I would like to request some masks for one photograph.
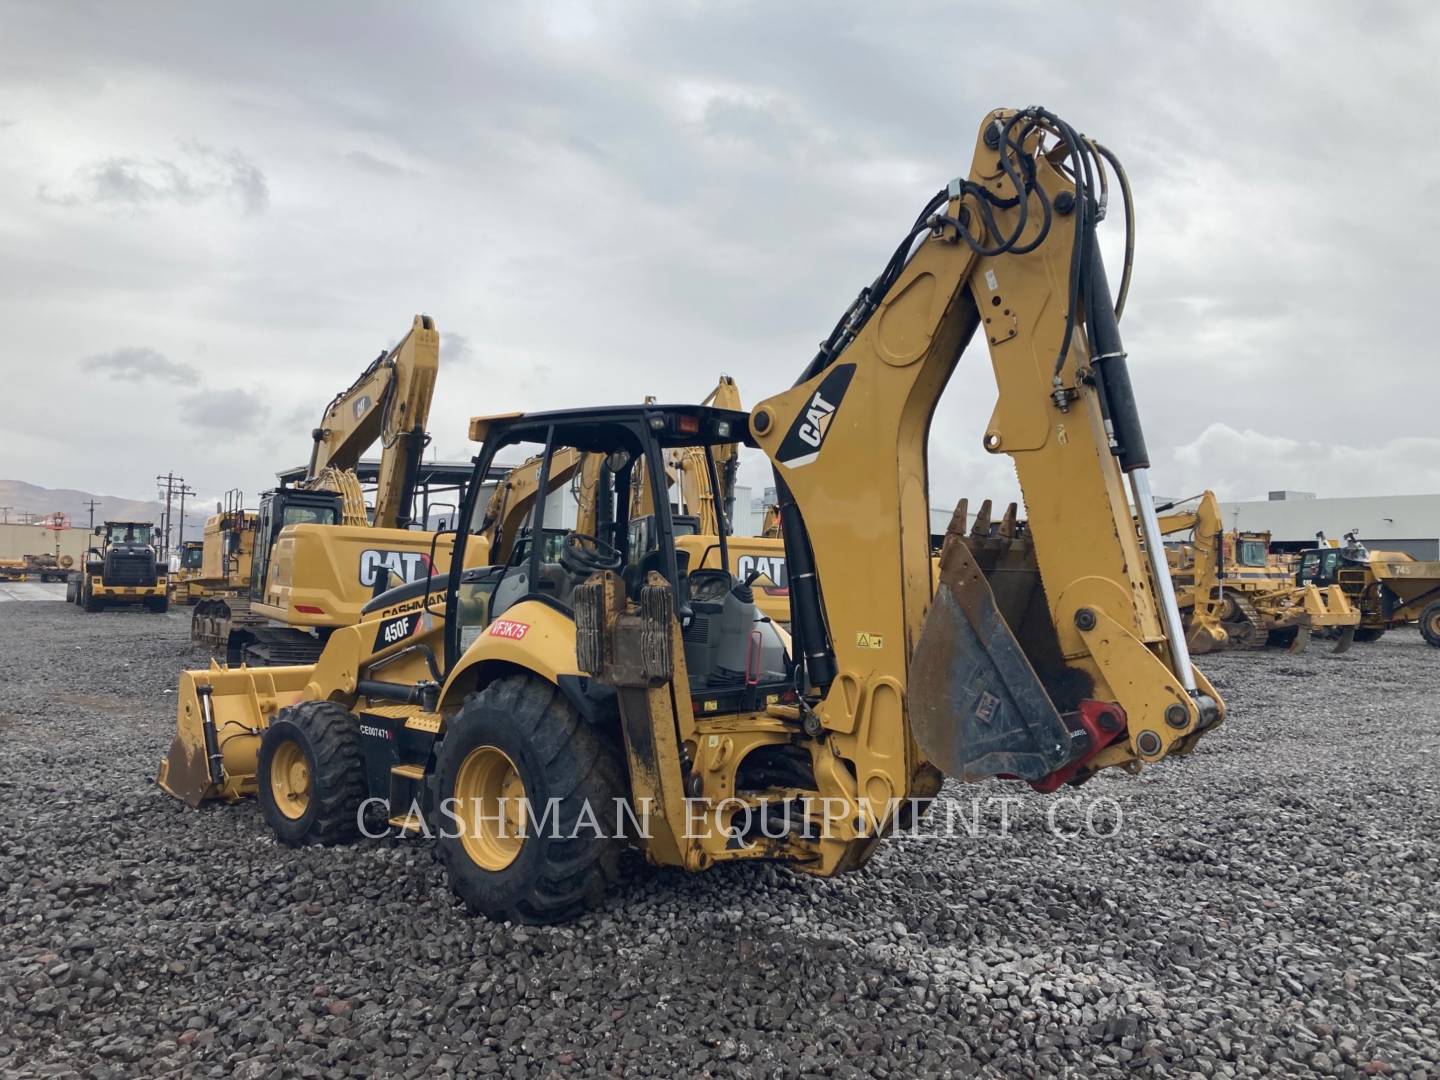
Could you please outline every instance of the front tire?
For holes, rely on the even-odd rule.
[[[617,835],[618,801],[625,796],[624,773],[612,747],[583,720],[553,684],[532,676],[511,676],[469,696],[450,723],[438,752],[434,792],[441,815],[437,832],[437,851],[453,890],[471,914],[532,924],[562,923],[600,905],[610,884],[618,877],[622,838]],[[531,809],[515,829],[514,802],[525,799]]]
[[[360,828],[359,816],[366,792],[358,723],[352,712],[333,702],[304,702],[279,711],[262,737],[257,760],[257,785],[262,814],[280,841],[290,846],[343,843],[356,839]]]

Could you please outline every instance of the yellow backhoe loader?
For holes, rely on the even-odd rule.
[[[1440,648],[1440,562],[1417,560],[1406,553],[1368,550],[1354,530],[1346,534],[1343,547],[1327,543],[1322,532],[1318,538],[1321,546],[1301,552],[1295,578],[1296,584],[1311,584],[1322,587],[1337,587],[1345,592],[1360,613],[1360,627],[1355,640],[1376,641],[1388,630],[1416,622],[1426,643]]]
[[[265,665],[314,661],[331,631],[355,623],[368,600],[391,584],[423,578],[448,566],[450,541],[413,527],[412,506],[417,474],[428,437],[425,428],[439,364],[439,334],[429,316],[420,315],[399,345],[379,355],[350,387],[336,396],[325,408],[320,425],[312,431],[313,448],[304,479],[264,494],[259,508],[251,571],[244,595],[217,598],[195,615],[193,637],[233,664]],[[382,450],[372,513],[354,470],[364,452],[378,441]]]
[[[697,871],[731,860],[772,860],[821,877],[861,868],[887,831],[914,821],[948,774],[967,781],[1006,776],[1045,790],[1190,751],[1225,715],[1220,697],[1190,661],[1150,494],[1147,456],[1118,326],[1130,265],[1113,302],[1096,239],[1113,168],[1130,217],[1128,185],[1112,154],[1043,108],[992,112],[980,127],[971,171],[936,194],[791,388],[744,412],[701,406],[634,405],[472,419],[476,478],[516,446],[542,455],[538,489],[547,490],[549,461],[566,449],[602,455],[613,480],[600,536],[569,531],[557,545],[546,542],[545,500],[503,564],[467,570],[462,555],[485,513],[471,482],[449,572],[380,595],[358,624],[336,629],[312,666],[183,672],[168,789],[191,802],[257,793],[265,819],[285,844],[346,841],[375,821],[432,835],[453,890],[473,913],[531,922],[560,922],[600,902],[627,842],[655,863]],[[791,592],[793,659],[767,654],[754,636],[753,600],[728,568],[692,569],[677,542],[666,489],[669,453],[736,444],[761,448],[774,466]],[[1030,519],[1007,536],[949,533],[932,583],[926,453],[933,409],[974,333],[987,339],[999,393],[982,445],[1014,458]],[[635,488],[646,489],[654,514],[630,520]]]
[[[1306,650],[1313,631],[1335,636],[1335,653],[1347,652],[1354,640],[1361,616],[1337,585],[1322,587],[1277,578],[1269,560],[1267,545],[1258,534],[1225,534],[1218,500],[1209,489],[1202,494],[1156,507],[1162,535],[1191,532],[1192,538],[1170,563],[1180,609],[1188,621],[1189,646],[1198,655],[1229,645],[1241,647],[1278,646],[1297,654]]]

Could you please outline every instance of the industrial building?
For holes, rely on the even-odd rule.
[[[1267,500],[1221,502],[1226,529],[1271,532],[1273,551],[1287,552],[1315,546],[1317,533],[1339,540],[1350,530],[1358,530],[1360,541],[1373,550],[1399,551],[1421,560],[1440,560],[1440,494],[1320,498],[1311,493],[1294,491],[1271,491]]]
[[[0,523],[0,557],[9,559],[22,558],[26,555],[69,555],[79,565],[89,544],[90,536],[82,521],[80,528],[73,527],[55,530],[36,524],[11,523]]]

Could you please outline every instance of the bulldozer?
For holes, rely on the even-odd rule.
[[[267,665],[315,661],[333,630],[354,623],[371,597],[391,584],[427,577],[448,565],[450,545],[412,520],[416,476],[428,438],[425,428],[439,364],[439,333],[429,316],[417,315],[402,341],[370,362],[353,384],[328,403],[313,434],[310,462],[301,481],[264,493],[256,517],[250,573],[243,593],[228,588],[195,611],[191,636],[231,664]],[[372,513],[354,470],[363,453],[378,440],[382,453]]]
[[[1180,549],[1167,548],[1179,606],[1187,621],[1190,651],[1200,655],[1227,645],[1240,648],[1283,647],[1294,654],[1304,652],[1315,632],[1334,637],[1334,653],[1346,653],[1355,638],[1361,617],[1340,587],[1294,583],[1269,561],[1268,534],[1225,532],[1217,498],[1209,489],[1199,495],[1157,506],[1162,536],[1190,531],[1192,540]]]
[[[216,513],[207,518],[200,547],[198,565],[172,593],[173,598],[192,605],[192,638],[199,640],[220,633],[213,624],[225,616],[230,605],[242,603],[251,581],[255,543],[258,531],[258,514],[254,509],[245,509],[243,492],[231,489],[217,505]]]
[[[967,782],[1004,777],[1048,792],[1116,767],[1130,772],[1189,751],[1224,719],[1224,702],[1190,659],[1154,509],[1144,437],[1119,328],[1131,265],[1112,299],[1096,233],[1113,182],[1131,218],[1129,184],[1113,153],[1046,109],[995,110],[980,125],[971,169],[929,198],[876,278],[860,291],[793,386],[744,411],[697,405],[642,404],[472,418],[476,478],[515,447],[540,455],[540,491],[557,454],[601,454],[614,485],[602,498],[600,533],[547,536],[543,498],[505,560],[472,569],[464,556],[485,514],[473,481],[461,509],[449,571],[375,596],[355,624],[333,630],[314,665],[184,672],[180,680],[176,738],[161,774],[167,790],[191,803],[256,795],[268,826],[284,844],[347,842],[372,824],[431,837],[452,889],[471,913],[525,922],[564,922],[601,903],[628,844],[655,864],[699,872],[723,862],[763,859],[822,878],[863,868],[888,833],[917,821],[948,775]],[[695,569],[677,539],[665,474],[671,451],[701,450],[714,489],[716,449],[734,443],[763,451],[774,470],[790,589],[792,653],[768,653],[754,635],[754,596],[729,568],[727,530],[718,529],[719,566]],[[1030,518],[1007,536],[967,534],[957,512],[932,581],[926,459],[931,418],[969,340],[986,339],[999,395],[980,445],[1014,461]],[[630,519],[637,488],[655,512]]]
[[[169,575],[170,602],[193,605],[199,601],[199,590],[192,591],[189,584],[200,577],[203,568],[204,556],[204,542],[200,541],[184,541],[179,544],[177,550],[177,565]]]
[[[91,613],[113,606],[143,606],[147,611],[162,613],[168,610],[168,566],[157,556],[154,524],[150,522],[122,521],[107,521],[94,528],[96,543],[87,549],[82,569],[71,574],[66,598]]]
[[[1300,552],[1294,583],[1341,589],[1358,610],[1361,620],[1355,639],[1364,642],[1377,641],[1386,631],[1417,622],[1424,641],[1440,648],[1440,562],[1417,560],[1403,552],[1371,551],[1362,543],[1355,529],[1345,534],[1343,546],[1327,541],[1323,533],[1317,535],[1318,547]]]

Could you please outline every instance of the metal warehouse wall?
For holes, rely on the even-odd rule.
[[[1401,551],[1420,559],[1440,559],[1440,494],[1341,498],[1295,498],[1260,501],[1227,502],[1221,504],[1226,528],[1272,532],[1272,544],[1284,551],[1313,546],[1317,532],[1322,531],[1330,538],[1339,540],[1349,530],[1358,528],[1361,540],[1371,549]]]
[[[39,526],[4,523],[0,525],[0,558],[18,558],[28,554],[55,554],[57,533]],[[60,530],[60,554],[70,554],[79,563],[88,545],[90,534],[84,527]]]

